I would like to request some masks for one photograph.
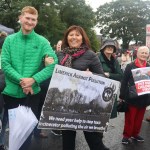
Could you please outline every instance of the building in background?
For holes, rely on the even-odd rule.
[[[146,46],[150,48],[150,24],[147,24],[146,27]]]

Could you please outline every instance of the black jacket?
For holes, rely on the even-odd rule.
[[[75,69],[82,71],[87,71],[85,70],[90,69],[88,70],[96,74],[103,74],[104,77],[104,73],[99,59],[97,55],[91,50],[87,50],[84,54],[75,59],[72,60],[72,68]],[[58,59],[59,63],[59,65],[61,60],[62,60],[65,55],[62,53],[64,52],[60,52],[56,55],[58,55]]]
[[[5,86],[5,80],[4,75],[1,69],[0,70],[0,114],[2,112],[4,103],[3,98],[1,93],[3,90]]]
[[[122,99],[126,100],[127,102],[128,103],[132,105],[134,105],[138,107],[145,107],[149,105],[150,105],[150,95],[148,94],[143,95],[136,97],[138,98],[130,99],[128,96],[129,94],[129,90],[128,85],[132,86],[135,85],[131,70],[137,68],[139,68],[135,66],[133,62],[129,64],[128,64],[124,72],[124,74],[121,84],[120,92],[120,96],[118,96]],[[147,67],[149,66],[148,64]]]
[[[2,92],[5,86],[5,80],[4,75],[1,69],[0,70],[0,94]]]

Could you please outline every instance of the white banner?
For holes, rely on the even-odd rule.
[[[42,111],[39,123],[38,128],[53,129],[60,129],[77,130],[100,131],[104,131],[107,123],[109,120],[113,104],[117,96],[119,87],[120,87],[120,82],[116,81],[96,75],[92,74],[93,75],[88,75],[83,71],[73,69],[58,65],[56,65],[53,74]]]
[[[143,67],[145,68],[140,68],[134,69],[133,68],[132,73],[134,80],[135,84],[137,93],[139,95],[149,94],[150,92],[150,67]]]

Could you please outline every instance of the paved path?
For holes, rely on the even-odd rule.
[[[129,145],[121,145],[123,127],[124,123],[124,114],[122,113],[120,113],[117,118],[113,119],[110,120],[110,125],[106,133],[104,133],[104,137],[103,140],[106,146],[110,148],[110,150],[150,150],[150,123],[149,123],[144,120],[143,121],[141,133],[140,135],[145,139],[145,142],[143,143],[138,143],[134,141]],[[48,134],[48,138],[46,139],[42,139],[36,138],[35,140],[34,136],[32,140],[31,150],[62,150],[62,137],[60,136],[56,136],[51,133],[50,130],[42,130]],[[84,138],[84,136],[82,132],[80,131],[77,132],[76,143],[76,150],[89,150],[89,148]],[[146,112],[145,117],[150,115],[150,110],[149,110],[147,111]],[[7,135],[7,142],[8,140],[8,133]]]
[[[111,119],[110,122],[110,127],[109,125],[108,130],[105,134],[104,132],[104,141],[105,145],[111,149],[109,150],[150,150],[150,123],[147,122],[143,120],[141,135],[145,140],[145,142],[143,143],[138,143],[134,141],[129,145],[125,146],[121,144],[122,134],[123,127],[124,121],[124,114],[122,113],[120,113],[116,119]],[[55,136],[52,134],[51,134],[50,130],[45,130],[45,132],[49,135],[48,139],[34,139],[33,137],[31,150],[61,150],[62,144],[62,137]],[[89,150],[88,146],[81,131],[79,131],[77,132],[76,145],[76,150]],[[145,115],[145,117],[149,115],[150,115],[150,111],[147,111]]]

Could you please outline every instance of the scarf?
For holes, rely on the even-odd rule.
[[[111,73],[115,73],[115,65],[114,67],[115,58],[111,55],[110,61],[108,58],[107,58],[103,51],[101,51],[101,53],[105,62],[106,62],[107,66],[111,69]]]
[[[136,58],[134,63],[136,64],[134,65],[140,68],[146,67],[146,61],[143,61],[145,62],[141,65],[139,62],[138,58]]]
[[[72,60],[79,57],[85,53],[85,51],[89,48],[86,46],[82,46],[84,47],[76,48],[70,48],[68,47],[62,50],[62,51],[65,55],[60,62],[61,65],[72,68]]]

